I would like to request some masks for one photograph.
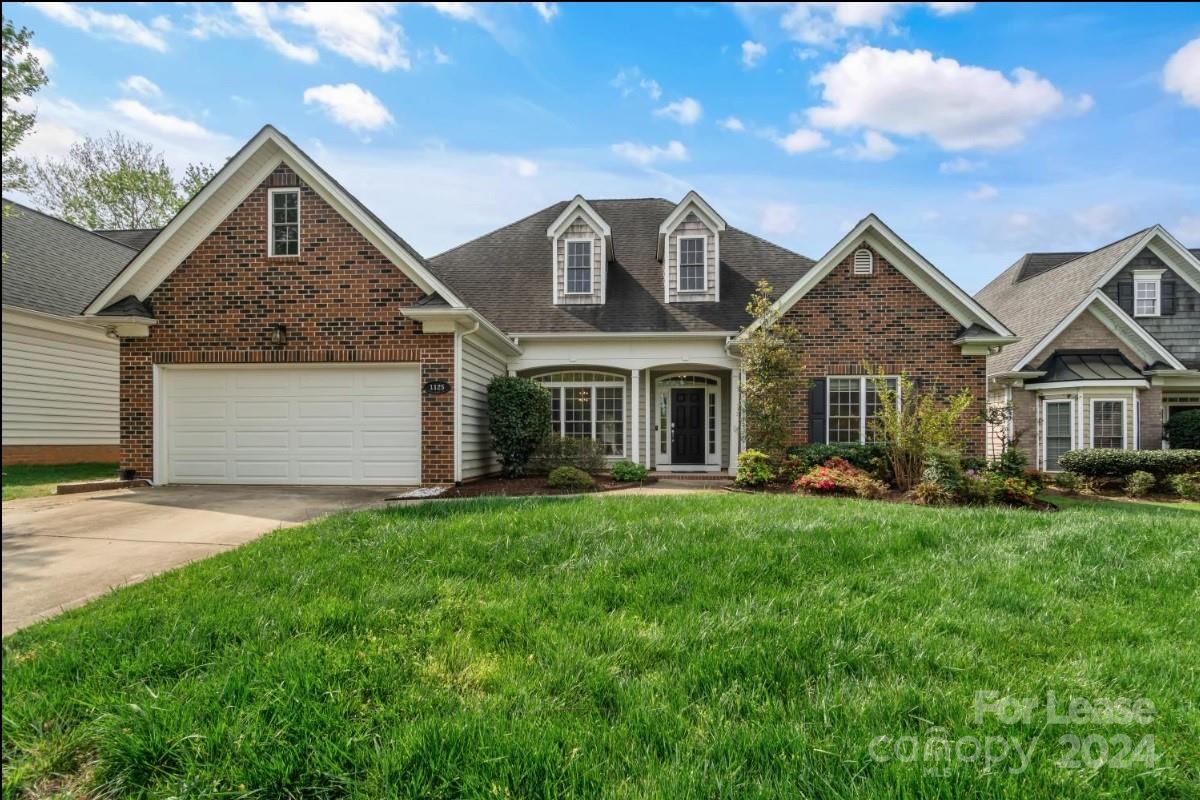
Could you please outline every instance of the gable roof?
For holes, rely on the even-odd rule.
[[[144,229],[98,229],[93,232],[118,243],[139,251],[143,249],[157,234],[162,228],[148,228]]]
[[[775,314],[783,314],[810,291],[855,249],[866,242],[964,327],[957,341],[964,341],[969,338],[1004,343],[1013,339],[1011,331],[985,308],[967,294],[872,213],[857,224],[771,306]],[[747,329],[746,334],[759,324],[757,320]]]
[[[129,295],[143,301],[213,229],[257,186],[281,163],[286,163],[314,190],[426,293],[440,293],[453,307],[463,307],[456,295],[431,273],[425,260],[394,231],[385,224],[290,140],[271,125],[266,125],[248,141],[112,281],[99,293],[86,310],[92,315]]]
[[[81,315],[95,295],[109,283],[136,254],[135,250],[73,224],[5,199],[2,234],[5,259],[2,271],[3,305],[63,316]]]
[[[720,302],[664,303],[662,265],[657,256],[659,227],[678,205],[663,198],[592,200],[588,205],[609,224],[612,238],[606,302],[602,305],[553,305],[551,273],[552,259],[546,231],[573,201],[562,201],[428,260],[432,271],[460,294],[463,300],[504,331],[513,335],[547,333],[699,332],[732,333],[751,321],[744,309],[758,281],[765,278],[778,290],[790,285],[814,264],[812,260],[731,226],[721,233]]]
[[[1153,242],[1161,241],[1193,258],[1195,254],[1182,249],[1161,226],[1151,226],[1095,250],[1054,263],[1057,256],[1070,256],[1074,254],[1027,254],[1003,272],[976,294],[976,298],[994,311],[1022,340],[988,359],[988,371],[994,374],[1021,368],[1030,355],[1037,352],[1064,321],[1073,318],[1099,300],[1094,296],[1121,267]],[[1115,317],[1140,334],[1141,328],[1114,304],[1101,302],[1103,314]],[[1038,264],[1031,275],[1026,272],[1029,264]],[[1185,279],[1195,281],[1195,277],[1184,275]],[[1152,348],[1157,352],[1164,349],[1159,346]]]

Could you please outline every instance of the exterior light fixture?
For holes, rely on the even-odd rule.
[[[287,342],[286,325],[280,324],[275,324],[271,326],[270,337],[270,344],[277,346],[284,346]]]

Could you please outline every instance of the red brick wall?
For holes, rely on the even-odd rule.
[[[403,318],[399,310],[418,301],[423,292],[288,168],[281,166],[219,225],[150,296],[149,301],[158,324],[151,326],[149,338],[121,340],[121,464],[148,478],[153,472],[152,364],[211,363],[420,362],[423,380],[453,380],[453,334],[422,334],[420,323]],[[422,398],[422,481],[428,484],[453,482],[453,393]],[[267,187],[300,185],[300,252],[297,257],[266,257]],[[287,345],[274,347],[268,340],[274,324],[287,325]]]
[[[978,400],[961,432],[969,455],[983,455],[985,434],[982,419],[986,389],[984,356],[964,356],[953,342],[963,326],[876,252],[872,276],[852,275],[852,253],[784,315],[785,323],[794,324],[802,333],[802,354],[805,377],[816,378],[832,375],[864,375],[864,362],[891,375],[903,373],[919,380],[922,391],[933,391],[938,398],[951,396],[966,386]],[[802,392],[796,403],[795,442],[806,443],[809,437],[807,392]]]
[[[98,445],[50,445],[40,444],[38,445],[4,445],[2,449],[2,460],[4,465],[52,465],[94,462],[98,463],[109,462],[117,462],[119,458],[119,446],[114,444]]]

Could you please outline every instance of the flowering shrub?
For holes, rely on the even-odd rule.
[[[825,462],[823,466],[815,467],[794,482],[792,487],[793,491],[806,491],[819,494],[848,495],[861,497],[876,498],[886,495],[887,486],[838,456]]]

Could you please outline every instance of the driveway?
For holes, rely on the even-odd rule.
[[[293,525],[333,512],[379,504],[398,489],[394,487],[285,487],[168,486],[4,502],[2,515],[3,561],[2,623],[4,635],[39,620],[81,604],[117,586],[137,582],[165,570],[230,549],[277,528]]]

